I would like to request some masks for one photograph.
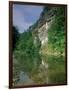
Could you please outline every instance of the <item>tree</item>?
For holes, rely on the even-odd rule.
[[[64,12],[65,14],[64,8],[57,7],[59,8],[56,9],[56,13],[55,20],[52,24],[51,27],[48,32],[49,45],[53,46],[51,47],[54,51],[59,52],[62,54],[63,53],[65,48],[64,49],[65,45],[65,29],[64,31],[65,23],[65,19]]]
[[[17,28],[14,26],[12,28],[12,40],[13,44],[12,42],[13,51],[16,47],[16,45],[18,41],[20,35]]]

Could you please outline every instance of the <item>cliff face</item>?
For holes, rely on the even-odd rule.
[[[48,39],[48,30],[50,27],[52,23],[53,19],[48,22],[46,21],[44,25],[41,26],[38,30],[38,35],[42,45],[45,43],[47,43]]]
[[[33,31],[34,35],[34,42],[37,40],[35,39],[37,35],[39,39],[41,41],[41,45],[44,45],[42,44],[47,43],[48,39],[48,30],[50,27],[55,18],[55,14],[56,8],[52,8],[52,7],[48,9],[46,6],[40,16],[39,20],[37,21],[35,25],[36,25]],[[35,33],[36,33],[36,34],[35,35]]]
[[[34,42],[36,42],[37,38],[39,38],[39,40],[41,43],[41,45],[42,47],[47,45],[48,46],[48,50],[49,50],[50,47],[51,51],[55,52],[62,53],[64,52],[65,42],[65,38],[64,40],[65,36],[64,38],[65,34],[65,7],[49,7],[51,8],[45,7],[40,15],[40,17],[39,18],[33,26],[31,26],[32,32],[34,34],[32,34],[34,38]],[[47,50],[45,51],[46,53],[47,51]],[[48,45],[46,44],[48,43]],[[45,48],[46,50],[46,47]]]

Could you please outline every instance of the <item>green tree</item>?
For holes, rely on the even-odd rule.
[[[12,28],[12,43],[13,51],[16,47],[16,45],[18,41],[20,35],[17,28],[14,26]]]
[[[53,46],[51,48],[55,51],[60,52],[62,54],[64,52],[65,42],[65,17],[64,12],[65,14],[65,9],[62,7],[61,9],[60,7],[56,9],[56,14],[55,19],[51,26],[51,27],[48,32],[49,44],[49,45]]]

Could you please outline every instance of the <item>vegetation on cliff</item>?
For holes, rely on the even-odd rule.
[[[65,17],[64,12],[65,14],[64,8],[57,8],[55,19],[55,20],[52,24],[50,30],[49,28],[48,34],[49,44],[54,51],[56,52],[60,52],[60,54],[64,53],[65,51]]]
[[[51,25],[48,31],[48,44],[43,46],[42,49],[43,51],[41,52],[46,52],[46,54],[49,53],[47,54],[51,53],[50,54],[52,53],[58,55],[56,54],[63,55],[64,55],[65,51],[65,9],[61,7],[57,7],[55,10],[56,13],[53,15],[55,15],[54,20]],[[52,11],[53,11],[53,10],[52,9]]]

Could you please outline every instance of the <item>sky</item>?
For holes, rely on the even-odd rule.
[[[41,11],[42,13],[43,7],[43,6],[27,5],[23,5],[15,4],[13,6],[13,24],[15,27],[16,25],[20,33],[21,33],[25,31],[29,28],[29,26],[33,25],[39,18]]]

